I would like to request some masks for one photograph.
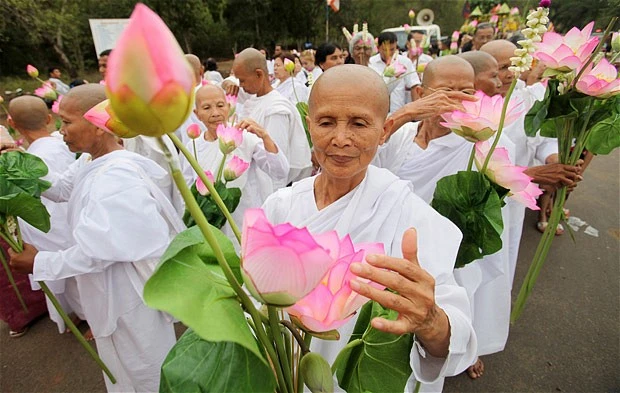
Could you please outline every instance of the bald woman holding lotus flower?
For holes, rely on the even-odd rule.
[[[375,329],[397,334],[414,333],[417,341],[411,352],[410,361],[413,374],[409,379],[407,390],[413,390],[416,381],[427,383],[442,381],[444,377],[462,372],[475,358],[476,339],[472,328],[467,297],[464,290],[456,285],[452,272],[461,237],[460,230],[413,194],[410,183],[399,179],[388,171],[369,165],[379,147],[387,138],[392,120],[386,121],[389,105],[387,88],[379,75],[369,68],[357,65],[345,65],[327,70],[315,84],[311,93],[307,120],[317,159],[323,169],[319,175],[305,179],[277,192],[267,199],[263,207],[270,222],[275,224],[287,222],[299,227],[305,226],[314,234],[336,229],[340,237],[350,235],[353,242],[382,242],[387,255],[370,255],[363,264],[353,263],[349,270],[359,277],[372,280],[396,292],[381,291],[359,281],[350,282],[353,290],[399,313],[399,318],[393,322],[379,317],[370,322]],[[346,344],[356,322],[355,316],[341,328],[339,341],[315,340],[310,349],[321,354],[331,363]]]

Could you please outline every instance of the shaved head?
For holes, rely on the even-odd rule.
[[[266,75],[268,74],[268,70],[265,56],[259,51],[253,48],[247,48],[240,52],[237,56],[234,61],[233,67],[241,67],[247,72],[251,73],[258,69],[263,70]]]
[[[185,57],[190,65],[194,73],[195,81],[196,79],[196,84],[201,81],[202,77],[201,72],[201,68],[202,66],[200,60],[196,55],[192,54],[186,54]]]
[[[496,40],[487,43],[480,48],[480,51],[486,52],[494,57],[498,64],[499,72],[499,78],[503,85],[499,91],[504,97],[507,93],[507,91],[514,78],[514,74],[509,69],[511,62],[510,58],[514,56],[514,52],[516,47],[513,43],[507,40]]]
[[[80,112],[81,114],[85,113],[96,105],[106,100],[105,89],[103,85],[92,83],[74,87],[64,96],[60,104],[62,106],[67,102],[71,101]]]
[[[494,57],[488,53],[480,51],[471,51],[457,55],[466,60],[473,68],[476,75],[497,66],[497,63]]]
[[[499,55],[509,52],[512,57],[514,50],[518,47],[511,42],[507,40],[495,40],[487,43],[482,46],[480,50],[487,53],[491,55],[497,59]]]
[[[328,96],[330,92],[360,90],[360,94],[367,97],[372,97],[372,104],[376,106],[386,117],[389,110],[389,95],[387,87],[385,83],[377,72],[368,67],[352,64],[344,64],[346,65],[331,68],[324,72],[313,85],[308,102],[310,115],[313,111],[313,109],[317,104],[317,96],[323,99]]]
[[[473,68],[467,60],[454,55],[450,55],[437,58],[428,63],[424,71],[423,80],[423,85],[426,86],[431,87],[440,80],[448,75],[454,74],[456,72],[463,74],[465,78],[469,78],[473,82],[475,75]]]
[[[50,119],[50,117],[46,103],[40,98],[36,96],[20,96],[11,100],[8,107],[8,111],[15,127],[20,131],[36,131],[45,130]]]
[[[224,100],[226,99],[226,94],[224,90],[220,87],[216,85],[211,84],[207,84],[198,89],[196,93],[196,106],[198,106],[200,102],[204,99],[208,97],[215,97],[220,98]]]

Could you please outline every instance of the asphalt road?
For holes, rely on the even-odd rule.
[[[481,379],[473,381],[464,375],[447,379],[444,392],[620,392],[620,151],[611,155],[595,158],[579,188],[571,196],[567,204],[572,216],[579,217],[598,231],[598,238],[584,233],[585,225],[576,234],[576,244],[567,234],[556,238],[547,262],[540,275],[535,289],[520,320],[512,326],[508,343],[503,352],[485,357],[486,371]],[[59,335],[54,325],[46,318],[33,325],[27,335],[17,339],[9,339],[7,326],[0,322],[0,392],[12,393],[25,392],[105,392],[102,375],[71,334]],[[536,214],[527,214],[513,293],[515,298],[541,235],[535,230]]]

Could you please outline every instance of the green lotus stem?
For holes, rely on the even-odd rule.
[[[304,382],[303,377],[300,371],[300,364],[302,357],[306,354],[310,352],[310,347],[311,341],[313,336],[305,331],[303,337],[303,345],[300,345],[302,352],[298,360],[297,371],[297,393],[302,393],[303,391]]]
[[[197,162],[197,157],[196,148],[195,139],[192,139],[193,151],[194,157]]]
[[[594,60],[597,55],[600,51],[603,45],[606,41],[613,27],[619,18],[616,16],[611,19],[598,44],[590,56],[588,60],[582,67],[577,75],[571,84],[571,89],[575,88],[576,84],[579,80],[587,68]]]
[[[52,303],[64,322],[91,357],[108,377],[113,384],[116,384],[116,380],[114,376],[100,357],[90,344],[86,340],[78,329],[62,308],[57,299],[46,284],[44,281],[38,281],[38,283],[45,294]]]
[[[422,388],[422,383],[421,385],[420,381],[415,381],[415,389],[413,389],[413,393],[419,393],[420,391],[421,386]]]
[[[557,191],[552,213],[549,219],[547,227],[536,250],[536,252],[520,290],[511,314],[511,323],[515,323],[523,311],[527,300],[532,291],[550,249],[553,240],[555,236],[556,228],[563,214],[563,208],[566,197],[567,186],[564,186]]]
[[[507,109],[510,99],[514,91],[518,78],[514,78],[504,99],[499,126],[492,145],[488,153],[483,166],[480,172],[485,173],[492,154],[496,147],[498,143],[503,130]]]
[[[6,273],[10,283],[15,293],[25,312],[28,313],[28,308],[15,282],[10,268],[4,255],[4,250],[0,250],[0,260]]]
[[[196,160],[194,160],[191,154],[174,133],[169,133],[168,136],[173,142],[176,147],[181,151],[197,174],[203,182],[209,191],[213,199],[224,215],[227,219],[229,224],[240,245],[241,243],[241,233],[236,223],[219,195],[215,189],[213,183],[207,178],[202,169]]]
[[[475,157],[475,144],[473,144],[468,164],[467,170],[468,172],[472,170],[473,165]]]
[[[217,175],[215,179],[215,184],[216,184],[221,181],[222,176],[226,160],[227,154],[224,154],[221,162],[220,163],[218,170]]]
[[[282,378],[284,383],[280,385],[282,392],[294,393],[293,390],[293,385],[291,371],[287,361],[286,349],[280,329],[279,320],[276,307],[268,305],[267,308],[268,309],[269,323],[273,340],[277,350],[279,362],[273,365],[277,375],[277,373],[282,374]],[[280,375],[278,375],[278,379],[280,379]]]
[[[235,277],[225,257],[219,244],[215,238],[207,220],[186,183],[180,170],[172,160],[172,155],[168,148],[164,143],[162,137],[158,137],[157,139],[162,149],[171,168],[171,172],[173,179],[181,194],[186,204],[187,209],[200,229],[205,239],[212,249],[220,267],[230,285],[237,295],[246,311],[250,314],[255,325],[257,337],[265,349],[273,364],[277,365],[278,359],[272,343],[269,339],[264,329],[259,313]],[[178,147],[183,147],[187,158],[191,160],[191,156],[175,135],[171,133],[168,135]],[[205,176],[207,188],[211,187],[212,195],[217,195],[212,185]]]

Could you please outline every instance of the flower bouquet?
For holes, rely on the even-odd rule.
[[[144,299],[149,306],[166,311],[190,327],[173,348],[164,362],[160,388],[162,392],[210,391],[227,392],[270,392],[291,393],[303,391],[304,385],[314,392],[334,391],[333,372],[337,375],[339,386],[348,391],[403,391],[411,371],[409,360],[413,335],[397,336],[376,331],[368,324],[372,317],[396,318],[398,314],[372,303],[362,306],[367,300],[351,290],[350,263],[365,263],[366,253],[382,252],[381,244],[353,244],[349,237],[340,238],[335,231],[313,235],[305,228],[297,228],[287,223],[276,225],[271,224],[260,209],[247,210],[241,236],[216,186],[218,179],[236,177],[243,164],[221,168],[211,180],[202,170],[195,158],[173,133],[187,117],[185,105],[193,93],[192,73],[177,42],[162,20],[144,5],[138,3],[109,60],[106,87],[112,108],[122,123],[137,132],[146,129],[159,140],[169,159],[171,174],[186,203],[186,207],[196,225],[178,234],[163,255],[157,270],[145,286]],[[237,254],[231,241],[210,223],[161,138],[167,134],[194,168],[201,180],[195,186],[204,192],[203,185],[231,225],[241,246],[241,257]],[[317,353],[308,352],[311,338],[332,339],[338,337],[337,329],[353,317],[361,306],[353,336],[332,367]],[[235,130],[223,130],[218,136],[223,154],[230,154],[238,143]],[[156,108],[165,108],[177,104],[176,111],[165,118],[155,118],[151,115]],[[146,70],[158,70],[158,74],[141,79],[134,76]],[[259,311],[244,289],[243,284],[262,306]],[[154,83],[165,79],[167,84]]]

